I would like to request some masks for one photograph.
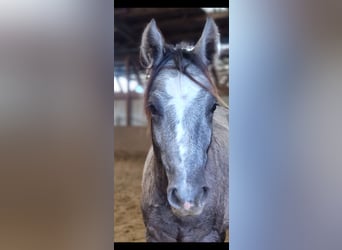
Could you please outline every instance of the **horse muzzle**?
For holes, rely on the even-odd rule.
[[[167,195],[168,201],[174,214],[178,216],[192,216],[201,214],[205,205],[208,196],[209,188],[205,186],[201,186],[196,188],[183,187],[179,186],[170,186],[167,191]]]

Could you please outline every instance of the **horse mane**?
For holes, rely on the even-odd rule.
[[[163,56],[159,63],[147,69],[148,80],[146,84],[146,89],[144,95],[144,110],[150,124],[151,114],[148,105],[148,99],[154,80],[161,70],[166,68],[173,69],[177,70],[185,75],[198,85],[206,90],[212,94],[216,99],[221,106],[228,107],[225,103],[220,97],[216,86],[212,80],[209,72],[207,67],[198,55],[192,51],[192,47],[188,44],[183,42],[175,46],[167,44],[164,47]],[[191,64],[195,66],[202,71],[210,84],[209,88],[196,79],[189,73],[187,69]],[[174,63],[174,66],[165,66],[171,59]]]

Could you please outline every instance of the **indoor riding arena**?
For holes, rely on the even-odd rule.
[[[146,72],[139,64],[139,49],[142,33],[147,24],[154,18],[166,41],[171,44],[186,41],[196,43],[201,35],[207,16],[212,17],[217,25],[221,36],[221,51],[218,60],[210,70],[211,76],[216,85],[222,99],[228,104],[229,89],[228,62],[229,56],[228,49],[229,39],[228,8],[114,8],[114,15],[114,242],[145,242],[145,229],[140,208],[141,181],[144,163],[147,152],[151,144],[151,140],[147,127],[147,120],[145,116],[143,100],[146,78]],[[229,235],[227,233],[226,242]]]

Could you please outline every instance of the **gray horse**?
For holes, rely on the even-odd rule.
[[[219,36],[217,27],[212,19],[208,17],[200,39],[195,46],[183,43],[173,46],[166,43],[154,20],[149,23],[143,32],[140,50],[141,62],[148,70],[149,79],[145,93],[145,109],[148,119],[153,144],[146,158],[143,174],[142,185],[141,207],[146,230],[146,241],[151,242],[221,242],[225,240],[228,221],[228,108],[221,102],[214,84],[211,80],[208,68],[218,54]]]

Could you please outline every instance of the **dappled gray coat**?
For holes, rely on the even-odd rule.
[[[207,203],[203,211],[200,215],[192,216],[178,217],[172,213],[170,206],[167,199],[166,191],[168,183],[165,171],[154,155],[153,148],[150,149],[146,160],[143,173],[142,186],[141,206],[144,222],[146,226],[146,237],[147,241],[155,241],[170,242],[174,241],[193,242],[215,242],[224,241],[226,232],[228,228],[228,170],[229,166],[228,161],[228,109],[224,107],[218,106],[214,113],[213,122],[213,133],[211,142],[208,153],[208,159],[205,170],[205,177],[210,188],[207,199]]]

